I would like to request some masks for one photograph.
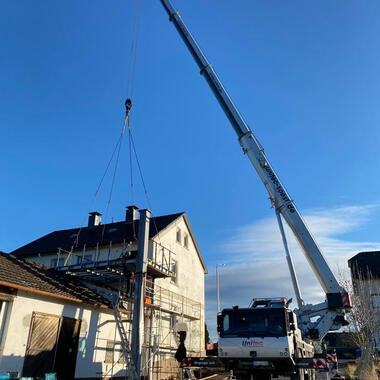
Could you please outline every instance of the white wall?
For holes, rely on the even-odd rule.
[[[190,324],[190,330],[186,342],[187,347],[196,351],[204,349],[204,269],[199,258],[195,245],[191,238],[191,236],[183,216],[174,222],[169,228],[161,232],[154,240],[158,242],[175,253],[175,259],[178,265],[177,270],[178,281],[175,283],[169,278],[165,278],[156,280],[157,285],[186,297],[201,304],[201,322]],[[189,237],[187,249],[184,245],[183,239],[185,232]],[[181,231],[181,242],[177,242],[176,235],[178,227]]]

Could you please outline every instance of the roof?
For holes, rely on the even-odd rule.
[[[13,255],[0,252],[0,285],[5,287],[17,289],[62,299],[74,302],[84,303],[101,307],[112,307],[109,301],[84,285],[81,281],[72,276],[69,276],[51,269],[46,268],[45,266],[24,260]]]
[[[136,241],[138,234],[139,220],[132,222],[128,222],[124,221],[95,226],[96,227],[86,227],[55,231],[29,243],[15,250],[11,253],[18,256],[26,257],[30,255],[35,255],[41,253],[55,252],[59,248],[69,250],[74,244],[79,232],[79,237],[77,246],[80,247],[86,244],[86,247],[94,247],[101,242],[101,245],[117,244],[118,243]],[[149,234],[149,238],[153,238],[175,220],[185,213],[179,213],[155,217],[151,218]]]
[[[359,274],[365,278],[367,278],[370,276],[374,278],[380,278],[380,251],[368,251],[366,252],[361,252],[354,256],[348,260],[348,264],[351,270],[352,277],[359,278]]]

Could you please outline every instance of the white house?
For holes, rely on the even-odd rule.
[[[108,294],[112,291],[121,290],[124,296],[122,314],[126,331],[130,335],[137,250],[139,222],[137,208],[131,205],[127,209],[125,221],[101,225],[101,214],[95,212],[90,214],[88,226],[84,227],[52,232],[12,252],[16,260],[20,258],[49,267],[46,271],[62,278],[78,281],[87,289],[105,300],[95,316],[93,308],[57,306],[57,301],[45,303],[36,302],[36,308],[26,309],[22,312],[29,319],[27,331],[33,330],[33,323],[38,313],[45,313],[79,320],[80,325],[89,327],[88,332],[84,332],[81,326],[78,341],[78,348],[75,372],[75,378],[103,378],[107,376],[123,376],[126,364],[120,348],[118,335]],[[161,379],[177,374],[178,366],[173,357],[178,344],[173,327],[179,322],[186,322],[187,332],[186,346],[189,355],[198,356],[204,354],[204,275],[207,271],[189,222],[185,213],[174,214],[150,218],[148,262],[145,286],[145,310],[143,356],[143,373],[150,378]],[[28,337],[23,337],[23,349],[18,349],[19,360],[24,361],[25,352],[31,338],[29,333]],[[9,363],[5,358],[13,356],[9,352],[0,363],[0,370],[10,370]],[[94,346],[88,345],[84,334],[95,337]],[[92,364],[81,366],[84,350],[87,362],[91,356]],[[9,324],[8,332],[14,331]],[[16,298],[26,295],[19,293]],[[14,298],[12,304],[17,304]],[[18,369],[24,366],[19,364]]]

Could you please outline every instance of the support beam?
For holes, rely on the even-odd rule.
[[[138,236],[138,252],[136,260],[136,276],[134,296],[134,302],[132,326],[131,353],[135,364],[137,375],[137,379],[141,379],[141,367],[142,347],[144,340],[144,311],[145,281],[147,269],[149,237],[149,227],[151,211],[147,209],[143,210],[140,210],[140,216]]]

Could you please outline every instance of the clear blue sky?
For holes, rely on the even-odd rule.
[[[239,109],[258,137],[276,171],[301,210],[325,209],[348,206],[376,205],[379,201],[380,137],[380,43],[379,2],[350,0],[284,1],[177,0],[173,2],[214,67]],[[68,228],[86,223],[90,201],[120,131],[126,90],[132,26],[132,1],[1,1],[0,10],[1,57],[0,61],[1,189],[0,249],[8,252],[52,230]],[[158,0],[144,0],[133,98],[132,127],[155,214],[187,211],[206,262],[213,273],[215,262],[227,261],[233,253],[222,249],[240,228],[272,216],[272,212],[263,186],[241,151],[232,129]],[[128,157],[127,143],[125,139],[110,214],[116,221],[124,218],[124,206],[130,203]],[[351,229],[348,239],[355,242],[377,240],[379,233],[378,210],[363,227]],[[104,212],[110,182],[109,178],[92,209]],[[147,207],[141,186],[136,186],[137,206]]]

